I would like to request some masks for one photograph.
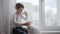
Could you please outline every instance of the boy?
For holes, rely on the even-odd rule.
[[[27,16],[28,16],[27,12],[23,11],[24,10],[24,6],[20,3],[17,3],[15,7],[16,9],[16,13],[14,15],[14,24],[16,25],[16,29],[13,29],[13,33],[16,34],[27,34],[28,32],[26,28],[22,26],[26,26],[30,25],[29,21],[27,21]],[[24,15],[24,16],[23,17],[23,15]],[[23,20],[24,20],[24,21],[23,22]]]

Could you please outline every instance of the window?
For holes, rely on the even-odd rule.
[[[48,26],[60,26],[60,20],[59,17],[60,19],[59,12],[60,14],[59,9],[59,2],[60,0],[45,0],[45,25]]]
[[[56,21],[57,17],[57,0],[45,0],[45,25],[48,26],[58,26],[57,19]]]
[[[42,20],[41,18],[42,22],[41,21],[42,27],[41,28],[42,30],[51,31],[60,31],[60,0],[41,0],[41,6],[42,12],[41,10],[42,15],[41,13],[42,18],[41,16]]]

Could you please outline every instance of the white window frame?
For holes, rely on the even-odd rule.
[[[60,26],[45,26],[45,16],[44,5],[44,0],[40,0],[39,5],[40,3],[39,7],[40,6],[39,10],[40,8],[39,12],[40,10],[39,14],[40,12],[39,16],[40,14],[40,30],[43,31],[57,31],[55,32],[59,31],[60,33]]]

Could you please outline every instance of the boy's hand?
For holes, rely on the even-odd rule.
[[[30,25],[30,22],[27,22],[23,25],[27,26]]]

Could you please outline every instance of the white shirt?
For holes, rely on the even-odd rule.
[[[22,12],[21,15],[17,15],[15,12],[14,19],[14,23],[17,23],[21,25],[17,25],[19,26],[22,26],[21,24],[23,24],[28,21],[28,16],[26,16],[25,12]],[[23,26],[23,27],[27,28],[26,27],[26,26]]]

